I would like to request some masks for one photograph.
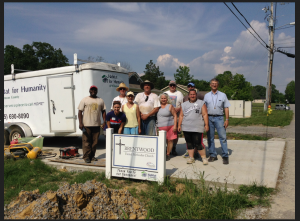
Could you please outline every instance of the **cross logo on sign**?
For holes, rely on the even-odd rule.
[[[119,156],[121,153],[121,146],[126,144],[122,144],[121,141],[121,136],[118,144],[117,142],[116,145],[119,145]]]

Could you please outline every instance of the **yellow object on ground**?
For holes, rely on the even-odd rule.
[[[4,156],[5,154],[6,156],[5,151],[7,151],[11,154],[13,154],[15,158],[23,158],[26,156],[30,159],[36,159],[41,153],[41,148],[37,147],[32,147],[34,146],[30,143],[20,143],[18,144],[13,144],[8,147],[10,148],[4,148]]]
[[[41,155],[41,149],[39,147],[35,147],[30,151],[29,152],[27,155],[27,158],[32,159],[36,159],[37,158],[40,153]]]

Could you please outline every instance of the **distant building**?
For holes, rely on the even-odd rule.
[[[188,90],[187,86],[181,85],[182,84],[177,84],[176,90],[180,91],[183,95],[184,96],[188,94]],[[205,95],[205,94],[209,92],[210,91],[198,91],[195,87],[195,90],[201,94]],[[168,86],[165,87],[160,90],[164,92],[165,92],[171,89],[169,89],[169,86]]]
[[[129,79],[129,90],[133,92],[134,92],[135,96],[138,92],[139,93],[144,91],[140,88],[140,85],[143,81],[140,77],[136,72],[130,72],[128,73]],[[155,88],[151,90],[151,92],[156,93],[158,95],[162,93],[162,91]]]
[[[266,99],[255,99],[251,102],[256,103],[264,103]]]

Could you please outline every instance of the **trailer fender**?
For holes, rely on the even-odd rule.
[[[12,122],[10,123],[4,123],[4,130],[8,131],[8,133],[11,133],[11,131],[18,128],[23,132],[25,137],[32,137],[33,135],[31,128],[25,123],[21,122]]]

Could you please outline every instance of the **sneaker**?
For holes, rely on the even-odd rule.
[[[187,164],[190,164],[195,163],[195,159],[193,158],[189,158],[189,161],[188,159]]]
[[[223,157],[223,164],[229,164],[229,158],[227,157]]]
[[[91,163],[91,160],[89,159],[84,159],[85,163]]]
[[[188,158],[189,156],[188,149],[185,154],[183,156],[184,158]]]
[[[98,161],[98,159],[94,157],[90,160],[93,161]]]
[[[216,157],[212,157],[210,156],[208,160],[208,162],[213,162],[219,159]]]
[[[166,155],[166,161],[169,161],[170,159],[170,155]]]
[[[202,158],[203,165],[208,165],[208,161],[207,158]]]

